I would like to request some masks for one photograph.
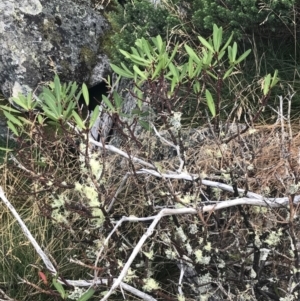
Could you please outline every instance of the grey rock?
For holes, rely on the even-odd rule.
[[[108,60],[106,56],[101,54],[101,42],[106,29],[108,29],[108,24],[104,17],[90,7],[90,1],[66,0],[1,0],[0,5],[0,89],[3,95],[7,98],[13,95],[17,96],[19,92],[26,92],[35,89],[44,83],[53,79],[55,71],[59,74],[62,82],[75,81],[80,83],[85,82],[92,86],[100,82],[102,77],[106,75],[108,67]]]

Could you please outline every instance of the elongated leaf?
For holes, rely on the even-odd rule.
[[[81,129],[86,129],[85,125],[83,121],[79,115],[78,115],[76,111],[73,111],[72,114],[76,122],[76,125]]]
[[[21,94],[20,93],[18,97],[13,97],[11,98],[15,104],[16,104],[27,111],[29,110],[27,106],[27,101],[25,97]]]
[[[202,62],[198,64],[197,65],[194,72],[193,77],[198,77],[200,74],[202,70]]]
[[[118,50],[125,56],[125,57],[129,59],[130,58],[130,54],[128,52],[121,49]]]
[[[14,123],[11,123],[8,119],[7,124],[8,126],[11,131],[17,136],[19,136],[19,134],[16,128],[13,124]]]
[[[99,105],[97,105],[94,110],[90,118],[89,124],[89,128],[91,129],[95,123],[95,122],[99,115],[99,111],[100,111]]]
[[[155,69],[151,78],[153,80],[159,75],[160,75],[164,65],[164,61],[162,60],[161,59],[155,67]],[[143,78],[146,79],[148,78]]]
[[[151,61],[137,56],[138,55],[132,55],[131,54],[130,59],[135,62],[139,62],[139,64],[145,66],[149,66],[151,63]]]
[[[131,57],[130,59],[132,62],[133,63],[140,66],[147,67],[152,64],[150,63],[152,62],[147,62],[147,63],[141,60],[136,59],[136,57]]]
[[[233,32],[225,44],[222,48],[220,52],[225,51],[227,47],[228,47],[231,42],[233,37]]]
[[[270,90],[271,74],[268,74],[264,79],[263,86],[263,93],[265,97],[269,92]]]
[[[225,55],[225,51],[221,51],[220,53],[219,51],[218,57],[218,61],[220,61],[223,57]]]
[[[82,93],[87,107],[88,105],[89,107],[89,100],[90,102],[89,96],[89,92],[87,87],[85,83],[83,83],[82,86]]]
[[[220,46],[221,46],[222,38],[222,32],[223,30],[221,26],[219,29],[215,23],[213,26],[213,43],[215,52],[219,52]]]
[[[43,125],[45,120],[44,119],[42,116],[42,115],[39,114],[37,117],[38,121],[40,125]]]
[[[113,64],[110,64],[111,67],[114,72],[123,77],[132,79],[134,77],[132,72],[128,72],[126,69],[126,71],[117,66]]]
[[[238,64],[244,60],[251,52],[251,49],[248,50],[241,55],[236,61],[235,63]]]
[[[231,68],[229,68],[225,73],[223,77],[223,81],[224,80],[231,75],[232,71],[233,71],[233,67]]]
[[[206,95],[207,104],[210,111],[213,117],[215,117],[216,113],[215,108],[215,104],[212,96],[209,90],[206,89],[205,93]]]
[[[149,123],[145,121],[141,120],[138,121],[141,126],[148,131],[151,130],[151,127]]]
[[[72,113],[76,106],[75,102],[71,101],[70,101],[67,108],[63,113],[63,117],[66,121],[67,120],[72,116]]]
[[[32,92],[30,91],[27,95],[27,107],[29,110],[34,108],[35,105],[34,104],[32,97]]]
[[[200,82],[198,81],[196,81],[193,86],[193,90],[195,94],[201,93],[200,92]]]
[[[10,152],[14,150],[12,149],[2,147],[0,147],[0,151]]]
[[[145,74],[135,65],[134,64],[133,68],[137,75],[138,74],[142,79],[147,80],[147,78]]]
[[[149,60],[153,60],[153,55],[152,57],[151,50],[152,50],[150,45],[148,41],[143,38],[142,39],[142,47],[145,53]]]
[[[66,299],[68,294],[65,291],[61,283],[58,282],[56,278],[53,278],[52,281],[52,283],[57,291],[60,293],[62,299]]]
[[[152,38],[153,43],[154,43],[157,48],[160,54],[161,52],[162,54],[163,47],[163,43],[162,39],[160,35],[159,35],[154,38]]]
[[[21,122],[23,122],[22,126],[25,124],[32,125],[33,123],[31,121],[24,117],[20,116],[18,117]]]
[[[123,102],[122,99],[119,94],[115,91],[113,93],[114,102],[115,100],[116,110],[119,112],[121,110]]]
[[[171,72],[174,78],[175,76],[179,81],[179,71],[175,65],[171,62],[168,67],[169,67],[169,69]]]
[[[56,75],[55,74],[54,81],[54,87],[56,100],[59,104],[61,101],[61,86],[59,77]]]
[[[214,49],[212,45],[206,40],[202,37],[200,36],[198,36],[199,39],[203,46],[204,46],[208,49],[213,53],[214,53]]]
[[[133,47],[131,47],[132,54],[131,52],[130,56],[134,55],[140,58],[141,56],[137,49]]]
[[[237,44],[235,41],[232,48],[232,61],[234,64],[236,60],[237,50]]]
[[[43,110],[44,113],[47,117],[56,122],[58,121],[59,117],[53,114],[52,110],[51,112],[47,107],[44,107]]]
[[[114,107],[108,98],[104,95],[102,95],[102,100],[107,106],[111,111],[115,111],[115,108]]]
[[[0,108],[6,111],[12,112],[15,113],[20,113],[20,111],[12,107],[5,105],[0,105]]]
[[[188,63],[188,75],[190,79],[192,78],[194,71],[194,67],[193,60],[190,56]]]
[[[76,301],[86,301],[90,299],[94,294],[95,293],[95,289],[91,287]]]
[[[121,65],[125,72],[130,73],[128,74],[133,74],[127,67],[124,63],[121,63]]]
[[[276,85],[279,80],[277,76],[278,74],[278,70],[276,69],[272,78],[271,87],[272,88]]]
[[[218,80],[218,77],[211,72],[207,70],[206,73],[210,75],[210,76],[216,80]]]
[[[192,48],[185,44],[184,46],[189,56],[197,63],[201,63],[201,60]]]
[[[178,42],[175,46],[173,51],[168,61],[167,66],[172,62],[178,50],[179,45]]]
[[[10,113],[6,111],[3,111],[4,114],[7,119],[13,123],[19,126],[22,126],[22,122],[17,118]]]

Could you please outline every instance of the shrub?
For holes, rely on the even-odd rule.
[[[177,45],[174,49],[167,49],[167,43],[159,36],[150,40],[138,39],[130,52],[120,52],[132,62],[132,68],[123,63],[111,66],[117,73],[134,81],[133,88],[128,92],[136,98],[136,107],[129,116],[123,113],[125,101],[115,89],[115,82],[107,81],[112,90],[95,112],[84,119],[77,105],[79,96],[76,84],[62,85],[57,76],[42,95],[14,98],[15,103],[28,112],[25,118],[18,109],[3,106],[10,128],[18,138],[21,148],[15,155],[15,168],[22,169],[28,177],[33,194],[38,199],[42,198],[41,208],[44,215],[48,216],[54,226],[69,232],[73,237],[68,246],[75,254],[68,266],[69,270],[78,267],[85,272],[84,280],[67,279],[68,273],[56,266],[50,272],[54,287],[39,291],[56,297],[75,294],[69,286],[92,286],[85,299],[94,293],[97,299],[103,293],[102,300],[107,300],[119,285],[130,294],[142,294],[144,298],[194,300],[214,295],[221,299],[229,297],[233,299],[294,298],[298,293],[294,286],[300,276],[294,272],[300,264],[296,237],[300,234],[296,216],[299,186],[298,139],[284,130],[284,112],[279,112],[283,127],[256,129],[254,122],[265,106],[278,79],[277,74],[264,76],[259,88],[258,111],[250,112],[249,124],[234,124],[235,110],[231,113],[224,104],[223,88],[240,70],[241,64],[250,51],[238,55],[237,46],[231,39],[223,41],[223,29],[214,25],[211,41],[199,36],[200,47],[196,49],[188,45]],[[123,144],[119,147],[94,139],[89,133],[99,114],[102,118],[105,114],[115,121],[115,127],[123,139]],[[189,123],[181,123],[181,110],[193,96],[208,111],[207,118],[208,128],[195,128]],[[70,164],[67,145],[74,147],[76,160]],[[88,106],[88,95],[85,85],[81,89]],[[174,60],[178,51],[184,56],[181,62]],[[45,136],[46,126],[50,123],[54,128]],[[241,91],[233,90],[232,95]],[[241,86],[233,85],[236,90]],[[235,103],[240,104],[237,96]],[[94,277],[88,276],[93,271]]]

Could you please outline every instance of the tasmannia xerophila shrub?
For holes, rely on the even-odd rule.
[[[119,75],[133,81],[133,88],[129,92],[136,98],[136,107],[128,117],[122,111],[125,101],[116,90],[103,97],[103,104],[85,119],[77,105],[79,97],[76,85],[62,85],[57,76],[42,95],[14,98],[15,104],[30,113],[24,117],[19,109],[6,106],[2,107],[9,121],[8,125],[20,142],[25,141],[32,156],[27,160],[29,151],[23,148],[15,156],[18,167],[22,166],[32,182],[39,188],[39,196],[44,193],[42,212],[49,215],[55,225],[69,231],[75,237],[69,244],[77,253],[73,261],[88,270],[85,278],[90,279],[90,271],[101,280],[96,284],[90,280],[95,289],[97,297],[107,296],[107,287],[103,287],[104,279],[110,288],[116,277],[158,300],[194,300],[215,295],[216,289],[221,299],[229,295],[233,298],[241,295],[245,298],[264,296],[265,291],[279,299],[284,294],[275,290],[273,283],[282,285],[282,289],[290,289],[285,273],[283,278],[277,274],[277,270],[265,268],[266,258],[276,259],[278,255],[274,250],[284,239],[284,247],[289,246],[290,240],[283,235],[285,229],[274,230],[275,220],[268,224],[258,224],[260,213],[264,222],[277,215],[256,207],[252,210],[242,207],[244,200],[257,204],[272,206],[276,201],[249,191],[245,177],[236,181],[238,167],[248,176],[250,164],[243,166],[246,160],[240,157],[232,158],[236,144],[231,150],[229,140],[236,137],[243,142],[242,131],[232,136],[221,133],[221,121],[234,122],[233,113],[224,106],[223,86],[241,70],[241,64],[247,57],[249,50],[239,54],[236,43],[230,38],[223,40],[223,28],[214,25],[211,39],[198,38],[199,47],[177,44],[174,49],[167,49],[167,42],[160,36],[148,40],[144,38],[138,39],[130,52],[121,50],[121,54],[131,62],[131,68],[122,62],[119,66],[112,63],[112,69]],[[132,123],[123,123],[125,143],[118,148],[103,141],[94,141],[89,132],[98,115],[105,112],[117,122],[122,118],[134,118]],[[207,149],[200,149],[199,141],[194,146],[189,131],[194,125],[184,124],[181,119],[183,109],[194,98],[202,107],[193,106],[194,111],[203,110],[208,112],[206,118],[214,139],[207,137]],[[269,74],[260,81],[260,97],[257,111],[251,112],[249,122],[244,129],[252,125],[265,106],[278,79],[276,70],[273,75]],[[143,150],[150,152],[155,137],[175,150],[175,163],[166,169],[169,160],[156,160]],[[67,171],[61,169],[65,153],[56,154],[67,142],[76,148],[78,163]],[[214,160],[215,174],[205,175],[203,157],[210,153]],[[188,214],[166,216],[150,229],[157,217],[164,210],[185,210]],[[218,214],[213,211],[218,207],[238,199],[241,206],[237,209],[231,208]],[[47,123],[54,125],[49,136],[44,135]],[[138,122],[146,136],[132,130]],[[83,85],[82,92],[88,106],[87,88]],[[127,216],[130,224],[120,223],[122,216]],[[177,52],[182,53],[182,60],[178,63],[175,58]],[[162,136],[163,129],[169,133],[168,139]],[[136,148],[136,140],[145,148]],[[115,156],[123,156],[124,160],[118,160]],[[239,190],[238,183],[246,184]],[[223,164],[219,171],[217,163]],[[240,98],[233,98],[237,104]],[[221,182],[213,182],[216,177]],[[223,194],[219,188],[227,191]],[[154,119],[147,118],[154,115]]]

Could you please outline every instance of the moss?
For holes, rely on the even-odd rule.
[[[96,53],[93,51],[87,46],[83,46],[80,51],[80,61],[89,67],[89,66],[93,66],[96,60]]]

